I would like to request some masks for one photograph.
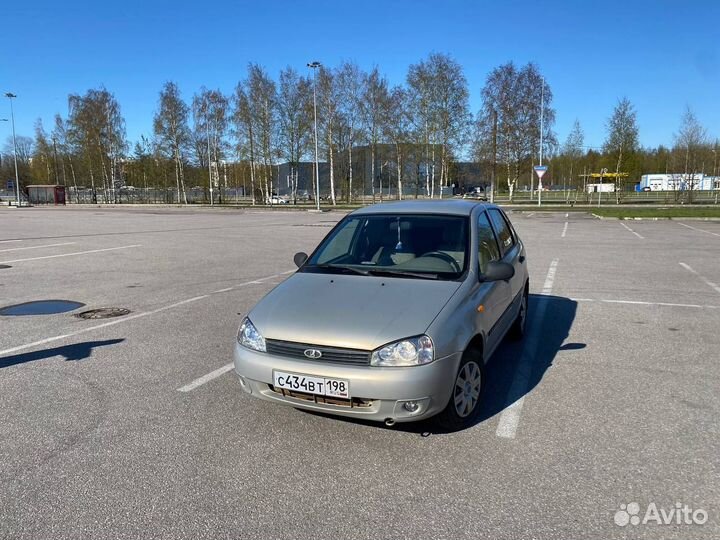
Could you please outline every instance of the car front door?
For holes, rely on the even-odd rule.
[[[523,266],[525,264],[524,257],[522,253],[522,245],[514,233],[507,218],[502,211],[496,208],[490,208],[488,212],[494,230],[496,234],[501,252],[502,261],[511,264],[515,269],[515,275],[509,280],[510,288],[510,298],[513,303],[512,308],[508,310],[507,316],[509,325],[513,322],[520,306],[521,295],[525,284]]]
[[[472,300],[476,308],[476,328],[484,333],[486,337],[486,359],[492,353],[501,340],[505,332],[503,320],[503,315],[511,301],[510,284],[505,281],[499,281],[483,282],[482,278],[488,265],[491,261],[499,261],[502,257],[500,247],[487,214],[484,210],[477,218],[477,241],[479,285],[473,292]]]

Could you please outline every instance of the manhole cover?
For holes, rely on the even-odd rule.
[[[118,317],[126,315],[130,313],[130,310],[123,308],[112,307],[110,308],[101,308],[85,311],[75,315],[78,317],[84,319],[102,319]]]
[[[5,316],[19,316],[56,314],[68,312],[84,306],[85,304],[78,302],[63,300],[38,300],[0,308],[0,315]]]
[[[0,264],[0,269],[12,268],[11,267],[10,265]]]

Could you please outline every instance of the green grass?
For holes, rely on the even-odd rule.
[[[688,217],[699,218],[720,218],[720,206],[716,207],[696,207],[686,206],[684,207],[671,207],[665,208],[661,207],[651,208],[613,207],[588,209],[586,210],[601,217],[630,218],[684,218]]]

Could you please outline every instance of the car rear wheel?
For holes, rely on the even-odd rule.
[[[463,359],[458,370],[448,403],[445,408],[435,419],[437,424],[443,429],[449,431],[455,431],[471,425],[477,418],[480,411],[480,405],[484,383],[482,364],[481,360],[473,355]]]

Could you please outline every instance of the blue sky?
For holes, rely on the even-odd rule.
[[[11,2],[2,9],[2,56],[0,62],[0,90],[16,92],[17,134],[31,135],[37,117],[49,128],[55,113],[67,114],[67,95],[103,85],[119,99],[131,142],[150,132],[158,93],[165,80],[176,80],[187,101],[203,85],[230,93],[251,60],[265,66],[274,75],[287,64],[303,70],[308,61],[316,59],[329,66],[351,59],[367,70],[376,64],[393,84],[403,83],[408,66],[434,52],[450,53],[463,66],[469,83],[473,113],[480,107],[479,92],[490,69],[508,61],[537,63],[554,91],[557,114],[556,131],[563,142],[576,117],[586,133],[586,146],[602,145],[606,121],[619,97],[627,96],[637,109],[642,145],[670,144],[686,105],[690,106],[713,138],[720,136],[720,1],[632,1],[576,2],[421,0],[349,1],[227,1],[203,2],[169,1],[83,2],[79,1]],[[5,141],[11,127],[0,122],[0,141]],[[0,101],[0,117],[9,117],[7,100]]]

